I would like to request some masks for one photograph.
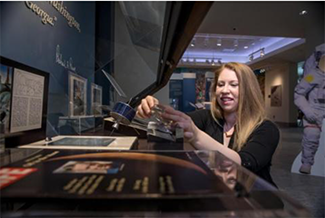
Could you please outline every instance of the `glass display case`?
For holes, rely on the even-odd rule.
[[[54,217],[58,216],[71,217],[81,216],[86,217],[208,217],[310,217],[309,213],[305,208],[283,193],[241,166],[236,164],[221,154],[215,151],[156,151],[150,150],[115,151],[105,152],[95,151],[16,149],[8,149],[5,156],[1,160],[1,166],[5,165],[1,170],[1,175],[4,179],[1,183],[1,204],[3,217]],[[33,171],[24,172],[28,169]]]
[[[165,85],[190,41],[213,2],[64,2],[0,2],[1,18],[1,59],[8,59],[18,64],[11,64],[1,62],[1,91],[13,96],[10,82],[20,69],[19,64],[46,72],[49,76],[48,95],[45,96],[47,109],[44,114],[47,127],[41,127],[49,138],[59,135],[76,135],[93,134],[102,130],[104,123],[104,118],[109,116],[116,103],[121,101],[129,104],[131,108],[135,108],[143,97],[156,92]],[[8,102],[1,112],[4,117],[1,121],[8,123],[14,119],[9,119],[11,109],[10,98],[2,98]],[[17,141],[7,139],[17,136],[6,131],[7,147],[16,147]],[[12,69],[12,73],[7,73],[6,69]],[[21,21],[28,21],[21,25]],[[21,141],[17,144],[25,144]]]
[[[148,138],[147,123],[137,120],[129,125],[118,128],[119,132],[111,131],[115,120],[109,116],[119,102],[133,110],[145,96],[157,92],[166,85],[172,73],[213,2],[25,2],[0,2],[1,25],[0,78],[1,121],[0,125],[6,148],[0,155],[1,216],[6,217],[104,217],[239,217],[306,217],[310,214],[300,205],[248,171],[214,151],[183,151],[183,140],[179,151],[170,149],[182,135],[167,145],[156,146],[157,135],[150,136],[154,143],[144,140],[136,146],[137,138]],[[87,137],[106,136],[106,143],[114,144],[109,137],[114,134],[133,138],[126,149],[117,146],[111,151],[103,151],[96,147],[91,150],[61,149],[12,148],[29,144],[42,140],[47,145],[56,141],[55,137],[74,136]],[[12,130],[12,124],[17,118],[13,102],[18,102],[26,123],[37,113],[40,119],[37,125],[29,125],[29,129]],[[27,101],[17,101],[15,90],[20,90],[31,98]],[[42,91],[38,99],[30,91],[38,87]],[[43,103],[38,107],[31,107],[31,100]],[[81,147],[90,142],[77,142]],[[71,170],[84,170],[71,174]],[[27,97],[21,94],[20,99]]]

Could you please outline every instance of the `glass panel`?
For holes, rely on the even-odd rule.
[[[295,217],[302,216],[308,216],[308,211],[300,205],[300,207],[292,198],[287,196],[281,191],[243,167],[237,164],[217,151],[205,151],[201,150],[195,152],[198,156],[228,188],[235,191],[237,198],[248,198],[252,206],[256,209],[255,214],[261,213],[261,217],[275,216],[284,217],[291,216]]]
[[[98,129],[102,129],[103,119],[113,107],[115,103],[121,100],[125,102],[157,80],[157,76],[166,2],[0,2],[1,16],[1,56],[45,72],[49,74],[49,88],[47,114],[43,114],[47,122],[46,136],[95,134]],[[6,70],[1,70],[1,88],[8,80]],[[8,69],[2,63],[0,68]],[[20,69],[16,64],[13,69]],[[3,118],[9,123],[9,118]],[[22,25],[22,20],[27,22]],[[3,116],[9,116],[2,112]]]
[[[54,206],[57,212],[64,212],[67,217],[89,211],[96,211],[97,216],[101,212],[112,216],[113,210],[116,217],[134,215],[134,208],[139,213],[150,213],[158,217],[164,217],[171,212],[175,213],[175,217],[191,216],[198,213],[204,213],[203,217],[310,217],[309,212],[299,204],[262,180],[249,171],[238,165],[216,151],[113,151],[109,152],[89,151],[64,150],[58,151],[51,150],[21,149],[7,149],[5,154],[1,154],[0,165],[12,164],[6,167],[20,167],[27,164],[34,164],[33,168],[38,170],[38,174],[33,174],[20,181],[21,186],[9,186],[1,191],[4,202],[14,196],[11,200],[13,202],[27,199],[34,203],[25,212],[33,214],[41,210],[43,214],[50,215]],[[76,180],[83,178],[83,180],[97,176],[102,178],[97,180],[96,191],[88,194],[82,194],[82,190],[74,193],[71,188]],[[109,182],[118,179],[126,180],[120,191],[113,191],[107,192]],[[69,201],[70,209],[50,200],[59,196],[63,197],[68,196],[70,200],[78,199],[83,201]],[[99,164],[106,164],[110,166],[118,166],[121,177],[112,172],[115,167],[102,170],[104,166]],[[118,206],[114,204],[106,204],[108,199],[119,199]],[[136,189],[134,184],[138,184],[140,188],[146,185],[150,187],[146,192],[142,192],[144,188]],[[47,155],[51,158],[43,162],[38,159]],[[86,189],[87,185],[79,187],[75,185],[74,189],[78,190]],[[9,215],[16,213],[11,209],[3,210]],[[70,175],[56,175],[56,173],[73,173]],[[96,201],[93,205],[89,207],[89,201]],[[86,176],[88,172],[92,173],[91,177]],[[60,182],[51,184],[55,180],[60,180]],[[92,170],[100,170],[95,174]],[[62,187],[67,181],[69,185]],[[55,159],[49,156],[55,154]],[[93,164],[91,168],[84,168]],[[142,170],[145,165],[147,170]],[[103,172],[106,176],[100,176]],[[70,189],[69,194],[66,189]]]
[[[109,56],[105,57],[100,56],[99,68],[106,68],[111,64],[110,69],[106,70],[109,74],[113,76],[117,83],[126,95],[126,99],[121,97],[115,90],[111,93],[110,107],[119,100],[128,100],[135,95],[151,84],[156,80],[158,67],[160,49],[162,37],[163,24],[165,11],[165,2],[119,2],[114,4],[114,28],[113,35],[114,41],[111,43],[102,38],[99,38],[100,44],[100,50],[109,49],[110,44],[114,45],[113,59],[110,59]],[[96,74],[101,74],[101,71],[96,71]]]

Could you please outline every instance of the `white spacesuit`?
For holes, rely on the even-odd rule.
[[[295,92],[294,97],[296,106],[304,113],[304,117],[303,121],[304,129],[302,144],[302,164],[299,171],[302,173],[310,174],[311,168],[314,163],[314,156],[317,151],[321,132],[322,121],[325,117],[325,48],[325,44],[316,47],[315,52],[306,60],[304,68],[304,76],[300,83],[295,87]]]

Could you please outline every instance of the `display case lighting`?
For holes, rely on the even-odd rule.
[[[238,39],[235,39],[234,42],[234,47],[238,47],[239,44]]]
[[[254,59],[254,55],[258,53],[260,53],[260,55],[261,59],[264,55],[265,57],[265,48],[261,48],[257,50],[248,55],[249,56],[249,60],[252,61]]]
[[[222,42],[220,38],[218,39],[217,40],[217,45],[218,47],[222,46]]]
[[[191,47],[195,47],[196,39],[194,38],[191,43],[191,45],[190,43]]]

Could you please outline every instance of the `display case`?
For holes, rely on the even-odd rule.
[[[309,212],[298,203],[249,171],[231,161],[221,154],[215,151],[145,151],[141,150],[125,151],[87,151],[65,150],[9,149],[6,154],[5,158],[1,158],[1,165],[6,165],[0,170],[1,182],[1,204],[3,217],[33,217],[37,216],[48,217],[170,217],[304,217],[310,217]]]
[[[1,18],[1,60],[7,59],[26,66],[48,73],[49,81],[45,115],[45,125],[40,128],[46,132],[46,137],[51,137],[59,135],[85,135],[103,131],[104,119],[109,116],[116,103],[120,102],[127,103],[131,108],[135,108],[146,95],[155,93],[163,87],[168,81],[179,60],[213,2],[81,2],[0,2]],[[6,70],[2,68],[1,75],[1,89],[6,86]],[[14,147],[25,143],[10,141],[6,147]],[[7,126],[11,120],[3,119]],[[1,108],[2,111],[9,111],[9,108]],[[10,102],[10,98],[6,98],[6,102]],[[27,21],[21,26],[21,21]],[[13,136],[7,134],[6,138]],[[6,64],[0,64],[4,68]]]
[[[127,105],[132,113],[143,97],[157,92],[166,85],[174,69],[213,2],[27,2],[0,2],[1,69],[0,73],[1,129],[11,126],[14,121],[8,117],[17,112],[12,103],[15,96],[14,90],[9,87],[11,76],[21,79],[21,75],[10,69],[29,70],[44,76],[43,81],[36,76],[32,85],[28,82],[29,88],[43,87],[43,106],[33,110],[29,109],[32,114],[41,112],[42,121],[31,129],[5,129],[4,134],[6,150],[0,155],[1,217],[7,217],[198,217],[306,217],[310,214],[300,205],[248,171],[214,151],[185,151],[182,142],[179,150],[170,149],[178,140],[157,147],[157,135],[151,134],[152,141],[147,141],[147,123],[130,119],[128,125],[118,128],[113,127],[116,121],[111,115],[116,105]],[[48,145],[62,138],[88,139],[95,136],[110,138],[127,136],[132,139],[126,148],[118,145],[105,151],[95,142],[96,146],[86,143],[93,149],[88,149],[81,141],[77,144],[81,149],[52,147]],[[31,149],[30,144],[37,145],[39,140],[48,149]],[[136,137],[141,139],[138,147]],[[137,148],[147,148],[147,150],[134,150]]]

